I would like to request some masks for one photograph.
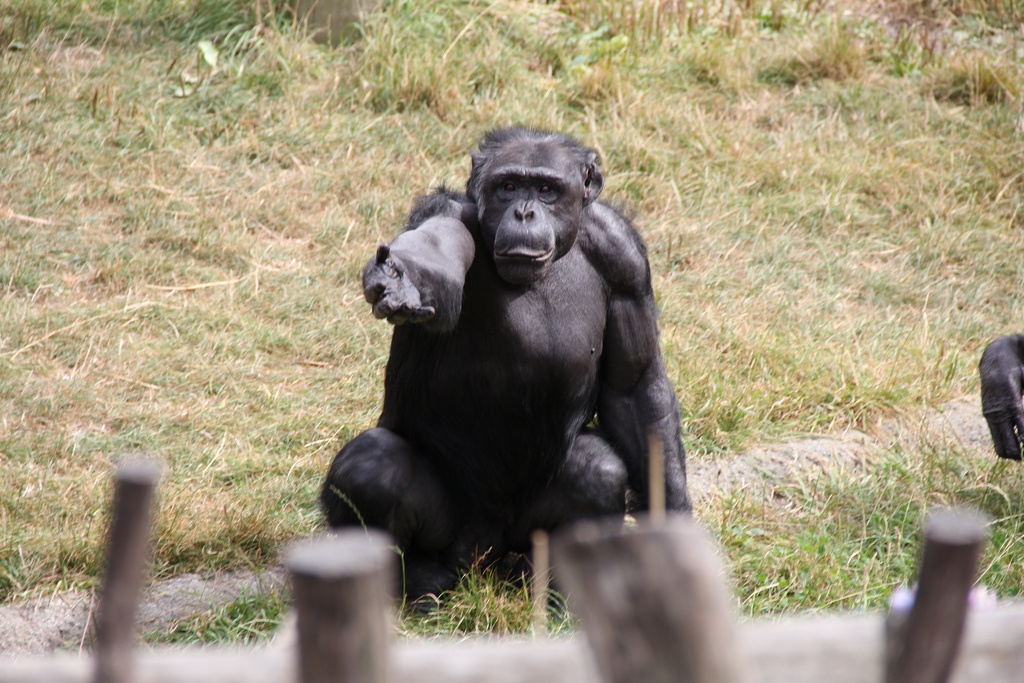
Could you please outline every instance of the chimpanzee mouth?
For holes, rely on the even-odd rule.
[[[543,252],[519,251],[512,251],[495,253],[495,261],[498,263],[513,263],[520,264],[545,263],[550,260],[553,255],[553,248]]]
[[[499,276],[504,280],[512,284],[529,284],[535,282],[543,277],[553,259],[554,251],[549,250],[541,253],[529,252],[508,252],[494,255],[494,260]]]

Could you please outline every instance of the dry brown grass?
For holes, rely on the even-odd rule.
[[[986,339],[1022,326],[1024,148],[1014,31],[946,12],[947,47],[936,47],[916,32],[902,48],[872,16],[827,14],[815,3],[701,4],[688,15],[624,16],[610,4],[434,2],[416,12],[400,1],[367,25],[365,39],[330,51],[314,44],[276,15],[256,20],[248,4],[150,2],[108,13],[108,5],[0,0],[0,458],[0,595],[6,597],[95,581],[111,460],[144,452],[166,461],[157,534],[158,573],[274,562],[283,542],[318,529],[315,491],[335,449],[376,419],[389,330],[368,315],[356,282],[367,255],[399,227],[413,195],[441,182],[462,184],[472,143],[487,128],[516,123],[569,131],[601,150],[609,195],[630,205],[649,244],[667,364],[682,404],[688,449],[706,460],[763,439],[851,426],[870,430],[880,417],[975,391],[975,360]],[[799,555],[758,562],[778,531],[797,524],[829,552],[844,553],[809,516],[765,521],[765,536],[745,534],[750,502],[706,511],[720,525],[747,594],[770,596],[750,603],[751,612],[811,606],[826,583],[841,581],[841,558]],[[931,493],[925,490],[901,507],[897,487],[857,480],[806,496],[811,512],[841,500],[845,530],[880,495],[908,536]],[[1006,492],[1010,504],[985,499],[1011,537],[1021,492],[1009,475],[966,464],[943,490],[946,499],[975,499],[962,491],[990,484]],[[959,97],[942,95],[966,48],[981,51],[973,63],[999,67]],[[801,594],[757,591],[781,563],[791,573],[812,559],[821,570]],[[875,589],[903,577],[910,549],[865,569]],[[992,578],[1005,592],[1022,585],[1010,562]],[[196,45],[210,39],[221,51],[216,66],[203,61]],[[941,454],[908,468],[929,473],[946,461]],[[464,623],[490,624],[486,608]]]

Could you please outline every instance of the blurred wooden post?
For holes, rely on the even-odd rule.
[[[395,556],[389,539],[383,533],[352,529],[293,547],[287,554],[285,563],[291,574],[299,642],[299,682],[309,683],[388,683],[391,679],[389,643],[390,628],[391,590],[396,583]]]
[[[958,652],[968,607],[968,598],[974,583],[980,551],[987,534],[986,519],[976,512],[964,510],[940,510],[931,514],[925,526],[925,542],[918,585],[910,611],[897,609],[890,612],[886,624],[886,683],[944,683],[949,680],[955,658]]]
[[[730,598],[726,589],[723,573],[712,544],[689,517],[672,517],[658,524],[642,519],[635,530],[622,530],[619,524],[581,523],[556,536],[552,547],[556,571],[581,622],[604,682],[611,683],[636,682],[738,683],[744,665]]]
[[[318,42],[337,46],[343,37],[353,37],[357,35],[355,24],[365,19],[367,15],[380,9],[383,5],[383,0],[295,0],[296,21],[305,23],[311,36]]]
[[[132,677],[133,630],[145,568],[149,537],[153,496],[160,472],[159,464],[151,461],[129,461],[121,464],[115,475],[111,525],[108,533],[107,564],[102,585],[96,625],[96,645],[94,679],[97,683],[127,683]]]

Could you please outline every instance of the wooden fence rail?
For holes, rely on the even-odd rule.
[[[98,637],[94,661],[69,655],[0,662],[0,683],[84,683],[131,680],[141,683],[215,682],[460,683],[615,683],[619,681],[717,683],[1018,683],[1024,680],[1024,603],[1006,603],[986,609],[968,609],[978,554],[985,537],[985,521],[971,512],[938,512],[928,519],[919,587],[910,605],[901,605],[888,614],[861,614],[737,622],[712,544],[689,518],[639,522],[635,530],[600,524],[582,524],[551,539],[556,575],[568,592],[585,634],[576,637],[390,642],[391,603],[386,590],[393,582],[395,558],[382,534],[354,531],[295,546],[287,555],[297,619],[297,643],[294,647],[234,648],[184,648],[159,651],[115,650],[116,666],[100,665],[114,639]],[[115,512],[100,614],[117,613],[102,602],[121,594],[121,604],[130,604],[141,576],[139,517],[148,520],[145,487],[155,485],[155,478],[130,467],[117,475],[135,488],[131,532],[115,531],[127,508]],[[122,618],[114,634],[129,632]]]

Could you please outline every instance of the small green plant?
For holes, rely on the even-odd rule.
[[[597,30],[582,34],[575,42],[574,54],[569,60],[566,70],[576,81],[575,97],[584,100],[598,100],[611,97],[621,97],[623,92],[622,65],[629,55],[629,37],[624,34],[611,35],[607,27],[603,26]]]
[[[884,47],[884,62],[894,76],[903,77],[920,74],[934,59],[934,53],[933,44],[929,43],[924,29],[904,24],[899,30],[895,38]]]

